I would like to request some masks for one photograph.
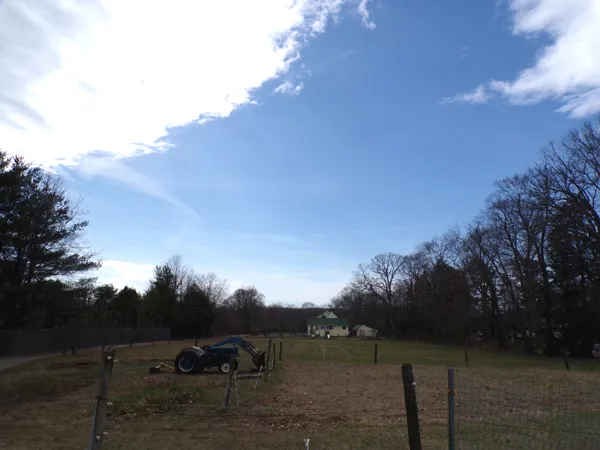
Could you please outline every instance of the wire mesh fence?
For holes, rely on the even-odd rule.
[[[251,429],[252,444],[246,448],[300,448],[304,438],[311,438],[311,448],[340,448],[340,442],[348,443],[346,448],[409,448],[407,418],[400,361],[408,359],[406,353],[393,352],[393,348],[379,343],[379,354],[374,351],[374,343],[348,343],[336,349],[335,343],[296,340],[284,343],[279,361],[280,345],[276,346],[276,369],[270,383],[256,376],[252,362],[245,354],[240,355],[240,367],[231,380],[229,408],[223,406],[228,377],[214,368],[194,376],[149,372],[149,367],[166,360],[171,366],[174,352],[183,345],[118,348],[108,391],[104,443],[109,449],[148,448],[167,448],[177,442],[184,448],[197,437],[219,439],[219,444],[210,448],[233,448],[238,441],[217,431],[226,426],[243,434]],[[598,372],[549,369],[473,367],[455,370],[455,415],[449,415],[448,371],[446,362],[431,357],[427,364],[413,366],[420,435],[423,449],[600,449],[600,380]],[[35,426],[42,426],[64,439],[72,433],[60,417],[90,421],[97,398],[94,393],[100,365],[98,350],[88,355],[61,357],[33,364],[28,370],[5,373],[0,379],[0,398],[6,405],[35,404],[36,408],[5,408],[5,414],[0,414],[0,434],[11,435],[15,444]],[[82,448],[89,434],[86,428],[78,438],[73,430],[73,446],[55,447],[66,448]],[[455,446],[451,448],[450,417],[455,423]],[[13,432],[16,414],[22,433]],[[312,350],[311,359],[303,352],[308,344]],[[267,342],[259,341],[259,346],[265,350]],[[49,400],[42,404],[35,399]]]
[[[456,374],[455,407],[456,449],[509,449],[513,450],[548,449],[600,449],[600,395],[598,377],[592,374],[579,374],[575,377],[564,374],[548,378],[546,374],[531,372],[501,376],[467,370],[458,370]]]

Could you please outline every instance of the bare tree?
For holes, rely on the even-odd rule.
[[[402,269],[404,265],[405,259],[402,255],[394,253],[384,253],[373,257],[369,263],[359,265],[353,276],[352,285],[353,289],[370,295],[377,300],[378,306],[384,311],[392,338],[396,336],[396,320],[394,310],[400,301],[400,288],[402,276]]]
[[[163,264],[171,271],[173,279],[173,287],[177,294],[179,302],[181,301],[184,295],[195,282],[195,275],[194,271],[183,263],[183,258],[179,255],[174,255]]]
[[[225,306],[228,306],[240,312],[242,317],[244,332],[249,333],[252,329],[257,320],[258,312],[265,307],[265,296],[259,292],[257,288],[253,286],[247,286],[235,290],[233,294],[225,301]]]
[[[209,298],[214,305],[220,305],[224,302],[228,295],[228,287],[227,280],[219,278],[216,274],[212,272],[199,274],[195,277],[195,281],[198,286]]]

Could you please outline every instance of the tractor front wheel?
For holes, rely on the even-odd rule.
[[[224,374],[228,374],[231,369],[230,363],[228,362],[223,362],[219,367],[219,371]]]
[[[238,360],[234,358],[233,363],[233,367],[230,366],[232,365],[228,362],[223,362],[219,367],[219,371],[224,374],[228,374],[230,370],[238,371]]]

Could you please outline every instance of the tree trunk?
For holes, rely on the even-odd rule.
[[[388,314],[388,322],[390,329],[390,335],[392,339],[396,339],[396,326],[393,308],[390,307]]]

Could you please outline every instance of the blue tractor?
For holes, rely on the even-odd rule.
[[[235,336],[216,343],[200,347],[194,346],[185,348],[179,352],[175,359],[175,369],[178,374],[190,374],[202,372],[205,369],[217,367],[221,373],[227,373],[231,370],[237,370],[238,364],[237,360],[239,347],[246,351],[252,356],[252,360],[257,369],[264,367],[266,358],[265,352],[261,351],[249,342],[237,336]],[[234,357],[234,367],[232,368],[230,363],[232,354]]]

